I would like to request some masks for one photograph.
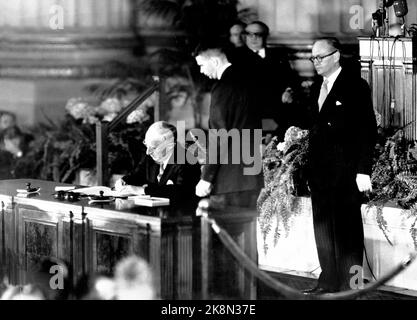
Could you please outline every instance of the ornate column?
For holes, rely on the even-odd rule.
[[[19,124],[29,124],[45,120],[44,114],[53,119],[60,117],[64,112],[65,101],[70,97],[79,95],[83,87],[93,80],[116,77],[120,71],[110,61],[129,63],[136,59],[133,55],[134,48],[139,45],[133,29],[134,0],[15,0],[11,1],[0,0],[0,110],[9,110],[17,113]]]

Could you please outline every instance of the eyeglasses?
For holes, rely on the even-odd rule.
[[[154,146],[152,146],[148,145],[144,140],[143,142],[144,146],[146,147],[148,152],[151,153],[153,153],[159,146],[160,145]]]
[[[255,33],[245,31],[244,34],[245,35],[248,37],[253,38],[251,37],[256,38],[263,38],[265,36],[264,33],[260,32],[253,32]]]
[[[338,51],[339,50],[336,50],[326,55],[318,56],[312,56],[309,60],[314,63],[315,61],[319,63],[321,63],[323,59],[332,55]]]

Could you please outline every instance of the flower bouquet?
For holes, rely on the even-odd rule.
[[[65,109],[67,113],[61,122],[55,123],[51,121],[47,124],[40,124],[33,128],[31,132],[34,138],[29,147],[29,152],[15,163],[13,173],[14,178],[32,178],[71,183],[75,180],[76,172],[83,168],[94,169],[96,160],[96,148],[95,125],[98,121],[112,121],[122,109],[135,97],[132,95],[119,95],[107,96],[100,99],[72,98],[67,102]],[[110,174],[124,174],[133,169],[145,154],[141,147],[145,132],[153,120],[153,109],[158,102],[158,95],[154,94],[150,97],[128,116],[125,125],[120,125],[116,130],[109,133],[108,140],[108,155]]]
[[[291,217],[300,212],[300,196],[304,196],[308,195],[308,190],[305,178],[304,170],[307,166],[308,146],[308,131],[295,127],[290,127],[286,132],[284,141],[279,143],[275,136],[267,146],[263,158],[263,167],[265,187],[262,189],[257,201],[257,207],[259,215],[258,219],[260,227],[264,240],[271,231],[274,218],[277,222],[274,233],[274,243],[276,243],[281,235],[280,230],[281,224],[288,235]],[[263,248],[267,251],[266,243]]]

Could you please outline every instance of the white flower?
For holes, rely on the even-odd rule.
[[[104,110],[104,114],[109,113],[116,113],[120,112],[122,108],[122,104],[121,101],[116,98],[107,98],[107,99],[103,101],[99,107],[103,112]]]
[[[149,119],[149,116],[145,110],[140,107],[131,113],[130,113],[126,120],[126,123],[130,124],[133,123],[137,123],[135,122],[141,123]]]
[[[109,121],[109,122],[113,120],[117,115],[117,113],[110,113],[108,114],[103,117],[103,121]]]
[[[283,151],[285,148],[285,144],[286,146],[285,142],[280,142],[279,144],[278,142],[277,149],[279,151]]]
[[[70,115],[76,119],[82,119],[93,112],[92,107],[90,106],[80,98],[71,98],[67,103],[65,108]]]

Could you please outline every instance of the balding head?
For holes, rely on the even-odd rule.
[[[148,129],[146,133],[145,140],[147,140],[146,137],[153,138],[151,139],[158,138],[165,140],[176,140],[177,131],[175,126],[172,125],[167,122],[163,121],[160,121],[153,123]]]
[[[151,125],[147,131],[145,137],[144,143],[147,148],[146,153],[152,157],[155,162],[161,163],[171,156],[174,147],[176,142],[177,136],[177,131],[175,127],[167,122],[163,121],[158,121]]]

